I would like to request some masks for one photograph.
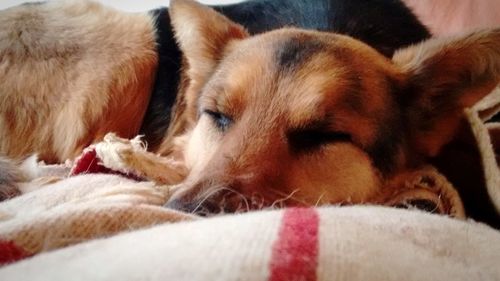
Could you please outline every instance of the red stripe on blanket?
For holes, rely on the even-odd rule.
[[[95,149],[87,148],[76,160],[71,172],[70,175],[73,176],[81,174],[98,173],[108,173],[111,171],[98,163],[101,161],[97,157]]]
[[[293,208],[285,210],[280,229],[278,238],[273,245],[270,268],[270,281],[293,280],[316,280],[316,275],[318,248],[318,239],[319,217],[315,209],[309,208]]]
[[[6,241],[0,240],[0,265],[4,265],[10,263],[15,262],[20,260],[31,256],[31,254],[30,254],[23,249],[19,247],[12,241]]]
[[[76,159],[72,169],[69,176],[74,176],[82,174],[112,174],[119,175],[138,181],[143,181],[144,179],[134,174],[130,173],[124,173],[110,169],[102,165],[100,160],[94,148],[89,147],[85,149],[81,155]]]

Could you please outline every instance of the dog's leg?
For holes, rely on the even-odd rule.
[[[142,143],[139,138],[128,140],[120,138],[113,134],[108,134],[101,143],[95,145],[96,154],[106,167],[125,173],[130,173],[142,178],[156,182],[156,183],[169,185],[178,183],[186,177],[187,170],[183,163],[171,157],[164,157],[148,152]]]

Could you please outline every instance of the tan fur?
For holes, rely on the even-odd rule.
[[[97,156],[105,167],[127,174],[133,174],[139,177],[152,180],[163,185],[169,185],[180,182],[186,175],[186,170],[183,163],[175,161],[174,159],[160,156],[150,152],[146,151],[146,145],[137,137],[131,140],[120,138],[112,133],[110,133],[105,136],[103,141],[93,146]]]
[[[183,25],[182,29],[175,33],[181,48],[188,50],[191,55],[186,57],[189,67],[187,71],[191,81],[186,92],[186,98],[187,104],[193,104],[196,98],[195,96],[216,65],[216,61],[222,58],[232,40],[246,37],[248,35],[244,28],[233,23],[221,14],[213,13],[212,9],[200,5],[197,9],[192,9],[191,3],[187,2],[177,2],[176,5],[171,5],[170,12],[173,25]],[[188,107],[186,110],[192,115],[196,114],[195,109]],[[197,34],[202,33],[207,36],[196,38],[191,34]]]
[[[153,25],[150,17],[142,14],[125,14],[88,1],[56,1],[37,6],[28,5],[0,11],[0,126],[0,151],[11,157],[18,158],[34,152],[39,153],[42,159],[52,162],[59,162],[77,156],[84,147],[101,138],[109,131],[113,131],[124,137],[133,137],[138,131],[151,91],[157,60],[155,52]]]

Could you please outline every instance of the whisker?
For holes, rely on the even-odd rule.
[[[245,196],[241,193],[233,189],[226,187],[224,187],[223,190],[226,190],[235,194],[242,199],[240,200],[239,204],[242,204],[240,203],[244,202],[246,207],[246,211],[250,211],[250,205],[249,205],[247,197]],[[240,211],[240,206],[242,205],[238,205],[238,208],[235,210]]]
[[[317,207],[318,207],[322,199],[326,193],[326,191],[322,193],[319,197],[314,206]]]
[[[281,208],[283,208],[283,206],[282,204],[287,200],[292,199],[292,197],[295,193],[299,191],[301,189],[295,189],[289,194],[283,198],[277,200],[272,203],[270,207],[273,208],[275,208],[276,203],[281,204],[280,207]]]
[[[204,193],[201,197],[203,198],[197,205],[191,213],[200,213],[200,209],[205,210],[207,209],[203,206],[212,196],[222,191],[226,191],[231,192],[224,195],[219,203],[217,204],[219,208],[219,212],[216,214],[224,214],[226,209],[227,202],[227,198],[230,194],[234,194],[240,198],[238,205],[235,211],[239,211],[243,210],[250,211],[250,206],[246,197],[241,193],[233,189],[223,186],[220,186],[211,188]],[[208,214],[213,213],[208,211]]]
[[[298,199],[299,198],[289,197],[300,190],[298,189],[294,190],[291,194],[287,194],[281,191],[274,189],[270,188],[268,190],[278,195],[283,196],[288,200],[291,200],[302,204],[307,206],[308,205],[309,205],[306,201]]]
[[[193,210],[191,213],[193,214],[197,213],[198,209],[212,196],[222,190],[222,188],[215,188],[207,190],[202,196],[204,198],[201,200],[200,201],[197,205]]]

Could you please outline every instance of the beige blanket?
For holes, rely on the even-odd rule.
[[[147,174],[130,174],[119,155],[119,146],[109,146],[109,140],[90,148],[111,168],[121,171],[121,175],[103,174],[80,174],[61,181],[56,177],[45,177],[26,184],[26,194],[0,204],[0,276],[0,280],[277,280],[435,280],[439,279],[468,280],[500,280],[500,232],[481,224],[413,211],[366,206],[253,212],[245,215],[231,215],[210,219],[203,219],[161,207],[170,196],[170,186],[164,184],[164,178],[141,182],[123,177],[148,178]],[[500,95],[498,90],[485,100],[466,112],[469,134],[481,157],[482,175],[486,190],[496,210],[500,211],[500,174],[495,149],[500,148],[500,126],[496,123],[484,123],[499,109]],[[69,172],[65,165],[58,167],[61,173]],[[167,161],[164,165],[176,165]]]
[[[214,280],[448,280],[500,280],[500,233],[484,225],[418,212],[379,207],[353,207],[335,207],[315,209],[292,209],[268,212],[256,212],[174,224],[163,224],[148,229],[126,233],[103,239],[96,240],[36,256],[0,269],[0,280]]]

